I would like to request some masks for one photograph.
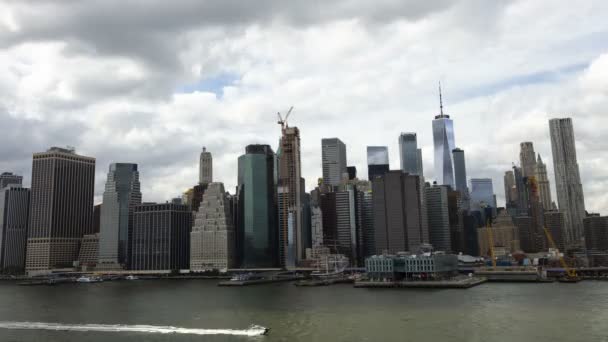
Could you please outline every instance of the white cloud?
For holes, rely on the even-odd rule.
[[[356,165],[361,176],[366,174],[365,145],[388,145],[393,168],[398,167],[397,138],[401,131],[416,131],[423,150],[425,174],[433,179],[431,121],[438,110],[436,89],[438,80],[443,80],[446,110],[454,120],[457,145],[466,151],[469,177],[493,177],[495,190],[502,199],[502,175],[518,157],[520,141],[532,141],[552,172],[547,119],[556,116],[573,116],[587,207],[593,211],[608,212],[606,136],[608,124],[603,113],[608,104],[608,43],[601,39],[607,30],[605,1],[590,1],[572,8],[569,2],[514,1],[497,4],[484,1],[445,1],[421,6],[419,2],[384,1],[376,4],[351,0],[330,5],[260,1],[257,7],[244,8],[230,1],[224,3],[187,1],[151,7],[145,18],[136,5],[126,4],[118,13],[103,1],[67,8],[60,2],[41,5],[10,3],[0,24],[21,28],[0,34],[0,63],[9,67],[0,69],[0,110],[15,131],[30,139],[19,148],[21,154],[39,151],[51,145],[75,145],[79,152],[98,157],[96,193],[101,194],[109,162],[139,162],[144,200],[167,200],[196,182],[198,153],[204,144],[214,154],[215,176],[231,190],[236,186],[237,158],[249,143],[266,143],[276,148],[280,132],[274,113],[295,106],[290,122],[301,129],[303,149],[303,173],[310,188],[320,175],[320,139],[337,136],[347,144],[349,164]],[[10,144],[2,144],[0,168],[29,174],[30,155],[16,155]],[[210,84],[217,89],[183,93],[180,89],[224,74],[233,75],[235,82]],[[35,119],[35,136],[24,133]]]

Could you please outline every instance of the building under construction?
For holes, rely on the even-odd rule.
[[[288,112],[284,119],[278,113],[282,134],[279,148],[277,152],[278,162],[278,187],[277,192],[279,224],[279,260],[282,267],[292,268],[297,266],[305,257],[304,253],[305,251],[302,231],[303,223],[303,199],[305,192],[305,185],[304,180],[301,175],[300,133],[298,127],[289,127],[287,123],[287,119],[293,107]]]

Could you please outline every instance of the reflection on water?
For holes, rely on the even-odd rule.
[[[509,341],[557,342],[562,341],[608,341],[608,282],[587,281],[576,284],[486,284],[466,290],[355,289],[348,285],[314,288],[299,288],[287,283],[238,288],[217,287],[216,282],[199,280],[185,281],[160,280],[135,282],[110,282],[82,285],[61,285],[53,287],[21,287],[9,282],[0,283],[0,325],[36,322],[56,322],[61,329],[49,329],[48,323],[43,323],[35,329],[0,329],[0,341],[64,341],[111,342],[136,341],[246,341],[251,340],[305,342],[320,341]],[[181,331],[222,332],[228,333],[211,335],[144,333],[137,329],[146,329],[164,333],[166,329],[185,329]],[[266,337],[251,337],[247,328],[253,323],[272,329]]]

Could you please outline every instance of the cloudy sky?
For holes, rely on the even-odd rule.
[[[587,210],[608,214],[608,1],[583,1],[573,6],[572,1],[457,1],[355,0],[251,1],[224,0],[144,1],[24,1],[0,0],[0,170],[24,174],[26,184],[30,183],[32,153],[42,151],[53,145],[76,147],[78,153],[97,158],[96,199],[99,203],[110,162],[137,162],[140,166],[142,189],[145,201],[163,201],[179,194],[197,181],[198,154],[204,145],[214,154],[214,180],[224,182],[231,193],[236,183],[237,159],[249,143],[266,143],[276,148],[280,132],[275,113],[295,106],[289,123],[301,129],[303,171],[309,190],[321,174],[321,137],[339,137],[347,144],[348,162],[366,175],[366,145],[388,145],[392,168],[399,168],[397,139],[400,131],[417,132],[423,152],[425,177],[433,179],[431,118],[438,112],[437,82],[443,82],[445,111],[454,119],[456,145],[465,150],[469,177],[492,177],[499,204],[504,204],[502,174],[518,161],[519,142],[531,141],[548,165],[554,199],[555,191],[548,125],[548,118],[572,116]]]

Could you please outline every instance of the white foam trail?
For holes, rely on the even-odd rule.
[[[264,335],[265,331],[264,327],[253,325],[244,330],[226,329],[198,329],[167,326],[135,325],[116,325],[94,324],[70,324],[54,323],[32,322],[16,322],[0,321],[0,328],[9,329],[49,330],[62,331],[87,331],[110,332],[127,332],[150,333],[158,333],[167,334],[171,333],[180,334],[207,335],[228,335],[251,336],[259,336]]]

